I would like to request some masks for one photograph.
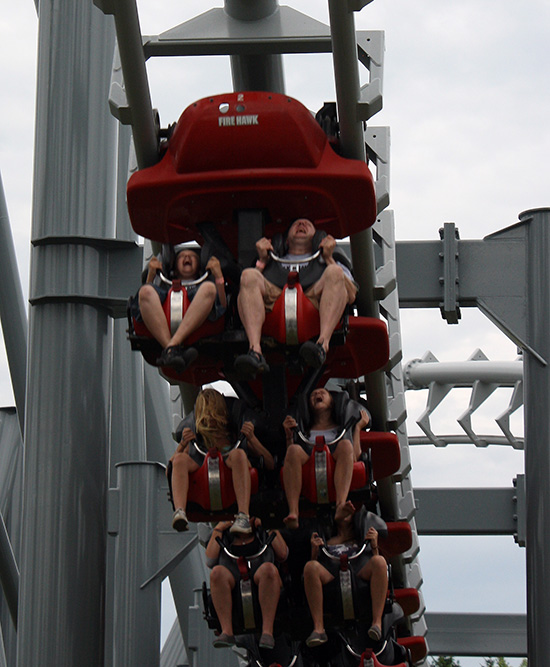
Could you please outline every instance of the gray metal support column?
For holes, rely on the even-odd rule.
[[[354,14],[350,7],[350,3],[339,0],[329,0],[329,9],[336,91],[342,153],[345,157],[365,161],[366,153],[363,124],[359,117],[358,108],[360,97],[360,87]],[[379,306],[374,297],[375,273],[375,263],[372,231],[368,229],[350,237],[350,246],[355,278],[361,288],[356,299],[359,315],[375,317],[379,316]],[[376,373],[365,378],[366,386],[374,428],[385,429],[387,411],[386,390],[383,373]]]
[[[131,111],[131,122],[138,168],[150,167],[158,161],[158,140],[151,100],[143,49],[141,32],[137,7],[135,0],[95,0],[95,4],[106,13],[113,13],[116,26],[119,53],[124,75],[124,88],[129,107]]]
[[[27,315],[17,265],[16,256],[2,181],[0,175],[0,264],[3,268],[2,277],[0,284],[0,318],[10,371],[13,391],[22,435],[24,426],[27,343]]]
[[[547,664],[550,653],[550,634],[548,628],[550,617],[550,579],[548,575],[548,564],[550,560],[550,542],[548,538],[548,528],[550,521],[550,405],[550,290],[550,209],[537,209],[523,212],[519,219],[527,225],[527,343],[545,360],[544,364],[528,351],[524,354],[525,402],[525,463],[527,536],[526,545],[527,573],[528,654],[530,667],[542,667]]]
[[[283,93],[285,89],[282,56],[278,54],[253,53],[249,54],[231,55],[230,58],[234,91],[256,90]],[[278,0],[225,0],[224,8],[227,15],[236,20],[245,22],[260,21],[279,11]]]
[[[97,667],[103,664],[104,646],[105,566],[111,336],[111,322],[106,310],[83,302],[75,295],[67,301],[40,302],[31,309],[27,393],[25,479],[17,664],[23,667],[40,664],[61,667]],[[112,238],[114,231],[114,200],[116,131],[107,106],[114,35],[111,24],[91,3],[75,3],[70,0],[40,0],[34,200],[33,205],[31,296],[38,288],[36,276],[65,274],[81,294],[96,293],[107,277],[99,270],[105,248],[73,241],[77,237]]]
[[[113,667],[126,667],[132,665],[145,665],[152,667],[161,663],[159,650],[161,589],[160,580],[155,580],[143,585],[157,569],[159,545],[157,536],[159,483],[163,476],[163,470],[158,464],[147,462],[125,462],[117,466],[118,480],[116,512],[109,511],[111,516],[116,513],[117,522],[116,531],[117,535],[114,576],[114,624]]]
[[[5,575],[15,578],[21,551],[20,547],[22,527],[22,482],[23,460],[23,444],[17,415],[14,408],[2,408],[0,413],[0,509],[10,539],[10,543],[3,542],[3,551],[1,559],[9,561],[1,565]],[[17,606],[17,591],[4,593],[0,606],[0,622],[2,630],[3,647],[0,647],[0,653],[5,652],[7,664],[14,665],[16,660],[16,627],[13,621],[13,611]],[[12,596],[12,601],[8,603],[8,595]],[[0,666],[4,664],[0,656]]]
[[[19,572],[5,523],[1,514],[0,516],[0,578],[3,590],[14,625],[17,629],[17,614],[19,583]]]

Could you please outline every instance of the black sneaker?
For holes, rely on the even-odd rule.
[[[319,368],[325,363],[326,357],[326,353],[323,347],[320,343],[315,343],[311,341],[305,341],[300,348],[299,355],[303,362],[308,366],[315,369]]]
[[[198,358],[198,352],[194,347],[184,348],[179,345],[166,347],[161,354],[157,362],[159,366],[173,368],[178,373],[182,373]]]
[[[266,373],[270,371],[270,368],[263,355],[251,349],[247,353],[238,356],[235,361],[234,367],[238,375],[245,379],[251,379],[256,377],[257,373]]]

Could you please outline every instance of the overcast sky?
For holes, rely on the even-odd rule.
[[[395,212],[397,239],[436,239],[443,222],[456,222],[462,238],[476,239],[516,222],[520,211],[550,204],[548,193],[548,160],[550,141],[547,126],[550,115],[549,38],[550,5],[544,0],[520,3],[515,0],[467,0],[442,2],[438,0],[375,0],[356,17],[357,28],[385,30],[386,38],[384,109],[370,123],[391,127],[391,207]],[[0,167],[11,219],[24,291],[27,296],[30,227],[37,18],[32,0],[13,2],[0,18],[0,82],[2,93],[0,112]],[[423,538],[421,564],[425,580],[423,591],[429,610],[524,612],[523,553],[510,538]],[[441,360],[465,360],[479,346],[491,360],[515,359],[517,349],[476,311],[463,308],[460,326],[448,326],[436,311],[402,312],[404,360],[421,357],[428,348]],[[509,486],[513,477],[522,471],[522,454],[502,447],[483,451],[457,446],[441,450],[418,446],[413,453],[413,480],[416,486]],[[159,109],[163,126],[176,120],[185,107],[195,99],[232,89],[227,58],[157,60],[148,65],[154,106]],[[334,98],[332,66],[329,56],[285,56],[287,93],[303,101],[312,111]],[[222,2],[187,0],[140,0],[139,5],[143,34],[158,34]],[[510,394],[502,389],[476,419],[480,431],[499,432],[493,421],[505,408]],[[442,432],[460,432],[454,420],[466,409],[470,394],[463,392],[442,405]],[[321,0],[289,0],[286,4],[323,22],[328,22],[327,4]],[[414,423],[424,408],[425,392],[407,393],[410,433],[419,432]],[[0,348],[0,406],[13,404],[4,351]],[[504,553],[504,565],[495,572],[494,560]],[[460,580],[461,585],[449,589],[449,577]],[[480,661],[461,659],[462,666],[478,665]],[[513,424],[521,430],[519,416]]]

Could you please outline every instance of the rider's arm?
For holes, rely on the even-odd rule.
[[[361,416],[359,420],[356,424],[354,428],[353,435],[353,447],[355,458],[357,461],[361,455],[361,451],[360,436],[361,430],[365,429],[370,423],[370,415],[367,410],[363,409],[360,412]]]
[[[146,281],[147,284],[153,283],[155,276],[156,278],[157,271],[162,271],[162,262],[154,255],[149,262],[148,267],[148,271]]]
[[[222,521],[217,524],[213,530],[212,534],[206,548],[205,553],[208,567],[212,568],[218,561],[221,548],[216,538],[221,537],[225,529],[226,529],[231,525],[231,521]]]
[[[273,531],[276,536],[272,543],[272,546],[275,553],[276,560],[279,562],[283,562],[287,559],[289,550],[287,545],[285,541],[278,530]]]
[[[225,309],[227,306],[225,287],[225,281],[219,260],[215,256],[211,256],[206,266],[206,270],[210,270],[215,282],[218,298],[222,307]]]
[[[267,448],[265,448],[254,433],[254,427],[253,423],[249,421],[245,421],[242,426],[241,430],[247,438],[247,441],[249,452],[258,457],[263,457],[265,469],[273,470],[275,466],[274,458]]]
[[[311,537],[310,541],[311,545],[311,560],[317,560],[319,554],[320,548],[324,543],[322,539],[317,532],[314,532]]]

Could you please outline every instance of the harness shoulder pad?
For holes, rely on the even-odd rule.
[[[276,233],[271,240],[272,245],[274,254],[280,257],[284,255],[287,251],[286,236],[281,233]]]
[[[176,429],[175,434],[178,444],[181,440],[182,434],[184,428],[189,428],[196,433],[195,422],[195,415],[194,410],[181,420]]]
[[[369,511],[363,506],[360,511],[356,513],[354,520],[357,533],[363,539],[369,528],[374,527],[382,538],[383,537],[387,536],[388,531],[386,522],[379,516]]]
[[[316,230],[312,240],[312,249],[313,253],[317,251],[322,240],[324,238],[328,235],[327,234],[326,232],[322,230]]]

